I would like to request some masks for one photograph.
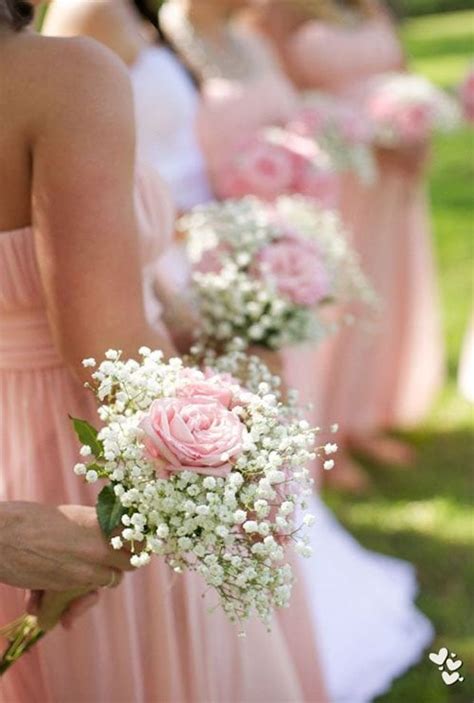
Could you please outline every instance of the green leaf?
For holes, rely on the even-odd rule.
[[[69,416],[73,424],[77,436],[82,444],[90,447],[92,452],[95,457],[100,457],[103,453],[103,446],[101,441],[97,437],[98,433],[96,429],[86,421]]]
[[[115,529],[120,525],[121,519],[125,511],[119,499],[114,493],[114,489],[112,485],[108,485],[103,488],[99,494],[96,506],[96,510],[99,523],[102,530],[106,536],[110,536]]]

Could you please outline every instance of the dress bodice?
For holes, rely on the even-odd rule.
[[[203,87],[203,94],[198,117],[198,129],[201,142],[211,174],[218,172],[229,153],[244,137],[263,127],[284,124],[295,114],[299,105],[299,97],[286,77],[270,46],[264,38],[250,30],[238,27],[238,36],[253,58],[254,64],[253,71],[238,78],[231,74],[208,80]]]
[[[198,92],[183,67],[169,49],[158,46],[149,46],[143,50],[130,71],[135,100],[138,155],[153,165],[161,174],[171,190],[176,206],[183,210],[211,198],[211,192],[207,177],[205,164],[195,133],[195,122],[199,99]]]
[[[292,36],[284,50],[285,59],[292,75],[306,88],[315,88],[330,92],[344,92],[354,89],[366,79],[376,74],[399,70],[403,63],[403,54],[394,30],[388,19],[381,17],[351,26],[336,25],[314,20],[308,22]]]

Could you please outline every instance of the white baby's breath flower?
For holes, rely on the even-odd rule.
[[[118,536],[116,536],[111,539],[111,544],[114,550],[119,550],[123,548],[123,543],[122,539]]]
[[[88,469],[85,475],[85,477],[87,482],[90,483],[95,483],[98,479],[98,472],[92,469]]]
[[[79,476],[83,476],[86,475],[87,469],[86,465],[82,463],[76,463],[74,467],[74,473]]]
[[[92,453],[91,447],[87,445],[83,445],[80,449],[80,455],[84,457],[90,456]]]
[[[325,470],[331,470],[335,465],[335,464],[334,460],[326,460],[323,464],[324,471]]]
[[[83,367],[87,368],[90,367],[94,367],[96,366],[96,362],[94,358],[90,357],[91,358],[85,358],[82,362]]]
[[[292,513],[295,507],[294,503],[291,501],[285,501],[281,504],[280,508],[280,512],[284,515],[288,515]]]
[[[167,538],[169,533],[169,529],[167,525],[165,523],[161,523],[157,528],[156,532],[157,536],[163,539]]]

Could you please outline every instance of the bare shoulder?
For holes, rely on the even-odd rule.
[[[133,119],[133,100],[129,77],[125,66],[113,53],[94,40],[80,37],[76,38],[43,37],[33,34],[26,34],[14,40],[14,59],[10,63],[15,69],[14,78],[17,96],[22,105],[18,105],[22,112],[31,116],[30,125],[33,133],[43,132],[49,125],[69,124],[76,119],[76,129],[81,129],[80,119],[88,124],[96,118],[103,120],[109,119],[120,125],[122,115],[124,121]]]
[[[92,39],[81,37],[67,38],[26,35],[18,41],[27,44],[23,63],[26,71],[30,69],[35,71],[37,78],[42,76],[44,80],[40,82],[45,88],[56,89],[70,83],[76,91],[87,85],[96,86],[98,90],[119,93],[130,85],[126,68],[123,64],[111,51]]]

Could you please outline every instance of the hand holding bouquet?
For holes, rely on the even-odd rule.
[[[281,128],[273,127],[262,129],[250,137],[242,140],[232,152],[230,157],[215,178],[215,187],[217,195],[222,199],[231,198],[238,199],[250,194],[270,202],[282,195],[300,194],[313,198],[326,207],[336,207],[339,193],[339,184],[337,172],[330,158],[313,140]]]
[[[459,108],[454,100],[423,77],[416,75],[392,73],[377,77],[370,83],[365,100],[365,110],[367,117],[373,124],[375,143],[380,146],[390,148],[420,143],[428,140],[434,131],[452,131],[459,123]]]
[[[336,213],[322,209],[309,199],[300,197],[281,197],[271,205],[251,197],[237,201],[232,200],[198,207],[180,220],[179,227],[188,233],[188,253],[193,266],[193,285],[201,318],[201,342],[204,347],[212,347],[220,351],[259,345],[274,350],[290,345],[321,338],[334,328],[335,323],[326,319],[325,310],[329,303],[341,303],[356,298],[372,301],[370,289],[347,242],[342,224]]]

